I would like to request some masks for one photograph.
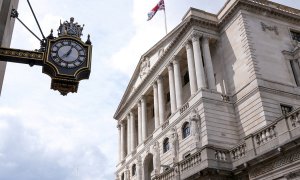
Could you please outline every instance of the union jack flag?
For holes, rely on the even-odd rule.
[[[148,17],[147,21],[151,20],[153,18],[157,11],[161,10],[165,10],[165,7],[164,0],[160,0],[158,4],[148,13]]]

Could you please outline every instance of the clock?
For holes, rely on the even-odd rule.
[[[66,68],[75,68],[81,66],[87,59],[87,53],[84,47],[79,43],[78,42],[71,39],[63,39],[54,43],[51,47],[50,52],[50,56],[53,61],[58,65],[61,67]]]

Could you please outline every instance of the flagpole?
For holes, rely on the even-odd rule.
[[[164,17],[165,23],[165,27],[166,35],[168,33],[167,30],[167,24],[166,15],[165,8],[163,9],[164,11]]]

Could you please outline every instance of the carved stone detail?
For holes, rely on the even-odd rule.
[[[274,31],[276,35],[280,35],[279,34],[277,26],[269,26],[262,22],[261,21],[262,30],[264,31],[269,30],[270,31]]]
[[[153,150],[154,158],[153,157],[154,171],[155,175],[158,175],[160,172],[160,151],[159,142],[157,141],[155,141],[153,146]]]
[[[142,62],[140,66],[140,75],[139,73],[140,78],[141,78],[145,77],[148,73],[150,69],[150,61],[148,57],[144,57]]]
[[[172,149],[173,158],[173,162],[174,164],[178,162],[178,156],[179,146],[178,135],[176,131],[176,129],[174,126],[171,130],[171,139],[170,137],[171,141]]]

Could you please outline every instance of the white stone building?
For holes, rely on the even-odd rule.
[[[114,117],[118,122],[120,152],[117,166],[116,179],[121,180],[129,180],[216,179],[281,179],[300,179],[300,61],[300,10],[264,0],[229,0],[217,14],[208,13],[194,8],[190,8],[179,25],[142,56],[131,79]]]
[[[17,9],[19,0],[0,0],[0,46],[3,47],[10,47],[10,45],[15,19],[10,17],[11,11],[12,7],[13,8]],[[0,61],[0,92],[1,94],[2,87],[5,71],[6,66],[6,62]]]

